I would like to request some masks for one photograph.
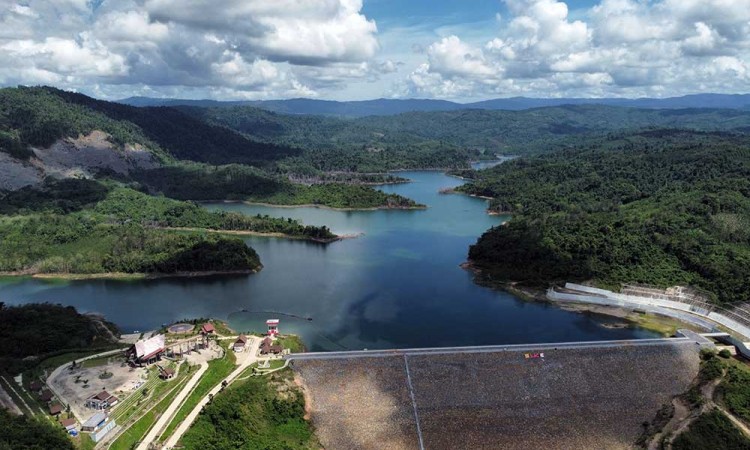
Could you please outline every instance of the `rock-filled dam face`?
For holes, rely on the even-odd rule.
[[[291,366],[305,388],[308,411],[325,449],[495,449],[502,448],[525,449],[631,449],[642,432],[644,422],[652,420],[660,407],[687,390],[698,372],[700,346],[690,339],[664,339],[604,345],[516,346],[495,351],[456,350],[443,353],[397,352],[367,356],[365,351],[357,355],[293,360]]]

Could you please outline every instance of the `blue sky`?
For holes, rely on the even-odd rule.
[[[509,96],[567,97],[659,97],[704,92],[746,93],[750,84],[750,5],[747,0],[400,0],[95,0],[5,0],[0,6],[0,86],[46,84],[111,99],[135,95],[190,98],[251,99],[306,97],[343,100],[351,99],[420,97],[468,101]]]

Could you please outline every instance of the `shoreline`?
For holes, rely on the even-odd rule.
[[[96,273],[87,274],[83,273],[36,273],[27,271],[9,272],[0,272],[0,277],[15,278],[33,278],[33,279],[69,281],[102,279],[107,280],[120,280],[124,281],[135,280],[143,280],[169,278],[194,278],[225,275],[248,275],[257,273],[263,268],[262,264],[258,269],[215,271],[183,271],[172,273],[128,273],[118,272]]]
[[[262,232],[247,230],[224,230],[203,228],[183,227],[159,227],[159,229],[174,231],[204,232],[229,235],[238,236],[246,236],[269,237],[282,238],[296,240],[301,240],[325,244],[347,239],[352,239],[360,236],[364,233],[353,234],[337,235],[335,237],[324,239],[305,236],[298,236],[277,232]]]
[[[599,324],[603,327],[611,329],[638,328],[657,333],[668,338],[679,328],[697,330],[695,325],[681,321],[673,317],[652,313],[640,312],[632,309],[613,306],[606,306],[593,304],[560,302],[547,298],[545,289],[518,286],[517,282],[497,282],[484,278],[484,272],[470,261],[466,261],[458,266],[473,273],[475,283],[494,290],[502,290],[512,294],[523,301],[547,304],[566,311],[587,315],[599,315],[621,320],[623,324]]]
[[[420,205],[400,207],[379,206],[377,207],[361,207],[357,208],[353,207],[333,207],[324,205],[314,204],[287,205],[250,201],[242,201],[226,200],[224,201],[218,201],[224,203],[241,203],[251,205],[279,208],[311,208],[326,209],[336,211],[366,211],[389,210],[423,210],[428,209],[428,205]]]
[[[440,190],[439,193],[445,195],[462,195],[474,198],[490,201],[494,199],[493,197],[471,194],[455,190],[455,188],[446,188]],[[486,213],[491,216],[495,216],[512,215],[512,212],[503,212],[490,209],[485,209]],[[456,178],[461,178],[460,176]]]

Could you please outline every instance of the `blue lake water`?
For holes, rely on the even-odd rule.
[[[245,239],[259,254],[265,269],[249,276],[194,278],[174,278],[132,281],[101,280],[58,282],[30,279],[5,279],[0,282],[0,301],[10,304],[45,301],[76,306],[78,310],[100,312],[127,331],[152,329],[185,317],[212,317],[226,319],[236,330],[263,330],[266,318],[280,318],[280,331],[299,333],[312,350],[324,350],[423,347],[636,338],[655,336],[643,330],[605,327],[606,318],[569,312],[550,305],[519,300],[511,294],[475,285],[472,274],[458,267],[466,258],[468,247],[486,230],[508,218],[486,215],[486,201],[465,196],[438,194],[441,188],[458,186],[462,181],[437,172],[406,172],[398,174],[414,182],[380,187],[384,191],[402,194],[429,206],[428,210],[400,211],[337,211],[315,208],[278,208],[232,203],[209,204],[208,208],[295,218],[307,224],[326,225],[339,234],[363,233],[359,237],[326,245],[286,239],[256,237]]]

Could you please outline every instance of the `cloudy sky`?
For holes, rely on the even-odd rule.
[[[659,97],[703,92],[750,93],[750,0],[472,0],[0,0],[0,86],[47,84],[113,100],[133,95],[188,98],[251,99],[306,97],[342,100],[393,97],[439,98],[462,101],[514,96],[565,97]]]

